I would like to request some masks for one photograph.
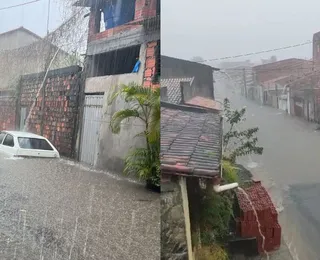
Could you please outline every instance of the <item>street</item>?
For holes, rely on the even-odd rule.
[[[259,144],[264,147],[264,152],[262,156],[250,156],[239,161],[246,167],[250,169],[255,177],[261,180],[269,191],[276,206],[279,212],[280,221],[283,231],[283,236],[289,248],[292,255],[295,259],[320,259],[320,249],[318,243],[320,236],[320,159],[319,155],[320,149],[320,132],[316,131],[317,125],[291,116],[274,108],[259,105],[240,96],[236,88],[230,89],[224,88],[224,85],[218,83],[215,89],[218,99],[222,100],[226,95],[230,100],[233,108],[247,107],[247,115],[242,127],[259,127]]]
[[[0,154],[0,259],[51,260],[51,259],[60,260],[72,259],[83,260],[87,259],[106,260],[111,259],[156,260],[160,258],[160,222],[159,195],[146,191],[144,186],[106,173],[91,170],[72,162],[61,159],[57,160],[35,159],[12,159]]]

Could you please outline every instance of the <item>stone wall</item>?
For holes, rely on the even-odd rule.
[[[166,183],[162,182],[161,205],[161,259],[166,260],[188,260],[188,255],[185,222],[181,190],[178,182],[167,181]]]
[[[16,119],[16,101],[15,97],[11,96],[0,96],[0,131],[3,130],[13,130],[15,129]]]
[[[27,114],[31,111],[29,119],[26,123],[26,129],[31,132],[42,135],[49,139],[59,151],[61,155],[72,158],[75,156],[75,145],[77,133],[79,110],[80,78],[81,67],[76,66],[67,68],[50,71],[44,84],[45,86],[36,98],[45,76],[44,73],[27,75],[22,77],[21,83],[20,106],[27,108]]]

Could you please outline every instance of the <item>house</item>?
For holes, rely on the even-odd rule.
[[[0,96],[10,96],[16,89],[18,80],[22,75],[41,72],[46,69],[54,55],[55,58],[51,65],[51,69],[58,69],[64,67],[69,66],[70,56],[69,54],[59,49],[55,45],[21,26],[20,28],[0,34],[0,77],[1,81],[0,86]]]
[[[108,99],[121,84],[135,83],[147,87],[155,88],[159,87],[160,65],[160,0],[129,0],[125,2],[118,0],[109,1],[91,0],[79,0],[74,4],[77,6],[90,8],[89,21],[88,42],[86,54],[86,79],[84,89],[84,99],[83,118],[79,142],[81,147],[86,147],[80,151],[80,160],[96,167],[119,172],[123,170],[123,160],[125,155],[132,146],[138,146],[143,144],[143,140],[134,137],[143,128],[135,122],[130,122],[124,127],[119,135],[114,135],[111,131],[109,123],[114,112],[124,108],[126,104],[120,101],[109,106]]]
[[[194,78],[191,86],[196,86],[192,95],[197,95],[206,97],[214,99],[214,80],[213,75],[214,71],[218,71],[219,69],[212,67],[208,65],[176,58],[161,55],[161,79],[177,79]]]
[[[222,152],[222,118],[220,112],[202,107],[198,103],[196,106],[190,105],[179,105],[166,102],[162,102],[161,107],[161,163],[162,181],[161,185],[162,189],[162,212],[161,221],[162,235],[162,246],[161,251],[163,259],[168,259],[168,256],[180,254],[181,259],[193,259],[193,247],[191,237],[194,230],[194,222],[192,222],[192,215],[199,210],[199,202],[194,200],[195,196],[192,195],[195,188],[200,186],[200,182],[204,181],[208,185],[212,185],[218,180],[221,173],[221,167],[220,163]]]
[[[308,74],[302,77],[300,77],[294,80],[287,85],[288,91],[288,97],[289,103],[288,101],[289,114],[299,117],[303,118],[309,121],[320,122],[320,77],[319,73],[315,71]]]
[[[276,62],[255,66],[252,69],[253,78],[252,99],[256,101],[261,104],[264,104],[266,96],[265,92],[268,88],[268,84],[272,84],[276,81],[280,79],[284,79],[289,76],[301,77],[313,70],[313,62],[309,60],[300,59],[294,58],[282,60]]]
[[[195,90],[196,90],[195,81],[195,77],[191,77],[189,78],[162,78],[160,82],[162,94],[161,96],[161,100],[176,104],[184,103],[184,101],[189,99],[194,96]]]

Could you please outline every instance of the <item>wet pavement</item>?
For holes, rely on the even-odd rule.
[[[65,160],[29,159],[10,160],[0,153],[0,259],[53,260],[111,260],[115,259],[146,260],[160,260],[160,214],[159,195],[145,190],[143,185],[127,181],[102,172],[94,171]]]
[[[279,212],[280,223],[283,229],[283,236],[287,245],[294,259],[320,259],[320,250],[319,246],[320,236],[320,132],[316,130],[317,125],[289,115],[274,108],[259,105],[242,97],[238,93],[238,89],[234,87],[232,90],[223,88],[218,82],[216,90],[218,98],[228,96],[231,101],[232,106],[239,108],[245,106],[247,107],[247,118],[242,127],[248,127],[259,126],[259,132],[258,136],[260,145],[264,147],[264,152],[262,156],[249,156],[239,161],[250,169],[254,176],[262,180],[264,184],[270,193],[275,204]],[[289,259],[284,256],[278,259]]]

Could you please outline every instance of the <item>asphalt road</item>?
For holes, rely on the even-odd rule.
[[[216,96],[220,99],[227,96],[231,100],[233,108],[247,107],[247,119],[242,125],[244,128],[256,126],[260,127],[258,136],[260,145],[264,147],[264,152],[262,156],[252,156],[240,159],[240,161],[253,172],[254,176],[263,181],[270,193],[276,206],[280,213],[280,223],[283,229],[283,235],[293,257],[300,260],[309,259],[320,259],[320,249],[319,245],[320,237],[320,132],[316,130],[316,125],[288,115],[274,108],[261,106],[240,96],[234,84],[232,89],[226,88],[219,81],[216,87]]]
[[[62,160],[30,159],[11,160],[0,154],[0,259],[51,260],[109,260],[117,259],[144,260],[160,260],[160,214],[159,195],[146,191],[142,185],[134,183],[100,172],[95,172],[70,162]]]

